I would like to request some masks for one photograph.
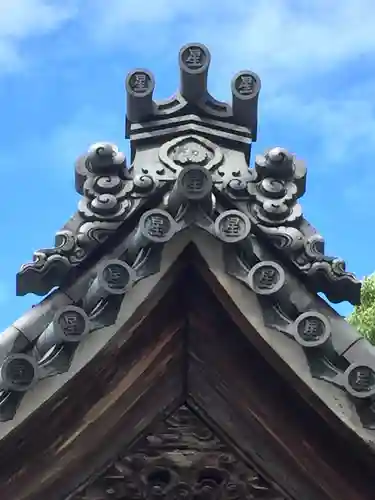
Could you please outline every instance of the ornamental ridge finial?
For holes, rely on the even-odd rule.
[[[155,129],[157,120],[166,120],[169,124],[173,118],[191,115],[199,116],[202,120],[207,119],[213,119],[244,127],[250,133],[252,141],[256,141],[257,133],[257,117],[258,99],[261,86],[260,79],[254,72],[246,70],[241,71],[234,76],[231,83],[232,102],[231,106],[226,103],[218,101],[209,94],[207,86],[208,73],[211,57],[209,50],[205,45],[198,43],[190,43],[183,46],[179,52],[180,84],[179,90],[171,99],[161,102],[152,100],[155,86],[155,79],[150,71],[143,69],[136,69],[130,72],[126,78],[127,110],[126,120],[127,137],[132,139],[132,131],[136,130],[135,124],[144,124],[152,121]]]

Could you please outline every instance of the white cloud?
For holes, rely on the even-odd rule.
[[[1,0],[0,5],[0,72],[10,71],[21,68],[25,62],[22,56],[22,43],[28,41],[32,38],[49,34],[59,29],[76,14],[76,10],[72,2],[66,0],[63,2],[59,2],[52,0]]]
[[[147,26],[149,47],[151,51],[155,41],[158,47],[161,38],[166,46],[177,39],[188,36],[192,39],[206,41],[222,49],[221,60],[225,64],[234,59],[250,62],[262,72],[267,71],[286,73],[291,70],[298,74],[330,69],[334,66],[358,56],[372,53],[375,49],[375,3],[371,0],[302,0],[234,0],[154,0],[148,4],[146,9],[138,0],[93,0],[96,30],[91,33],[102,41],[106,38],[112,43],[122,44],[124,39],[132,41],[132,49],[136,50],[140,40],[136,35],[141,26]]]
[[[54,33],[71,20],[81,27],[82,43],[75,51],[92,52],[97,48],[110,51],[115,47],[131,53],[151,51],[157,63],[175,60],[178,47],[188,41],[196,40],[208,44],[213,56],[210,84],[212,92],[220,98],[228,97],[230,76],[239,69],[248,67],[259,73],[262,80],[261,112],[271,116],[284,116],[286,126],[297,126],[299,130],[318,138],[318,149],[328,162],[336,163],[345,160],[349,154],[366,154],[365,147],[375,147],[375,87],[368,77],[360,83],[351,64],[366,64],[373,81],[375,68],[375,2],[371,0],[254,0],[153,0],[145,4],[136,0],[75,0],[60,2],[56,0],[3,0],[0,4],[0,67],[15,66],[22,61],[22,43],[33,37]],[[337,86],[337,95],[332,95],[332,88]],[[374,66],[369,70],[369,60]],[[74,130],[75,137],[81,136]]]
[[[249,2],[247,12],[243,12],[236,28],[235,37],[221,36],[223,47],[227,46],[235,58],[237,53],[240,59],[248,59],[261,72],[271,72],[287,79],[317,72],[331,70],[355,57],[373,53],[375,49],[375,3],[371,0],[314,0],[314,2],[305,0],[259,0]]]

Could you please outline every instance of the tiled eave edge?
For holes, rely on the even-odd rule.
[[[20,405],[12,421],[0,423],[0,440],[14,430],[80,372],[117,334],[119,329],[129,321],[140,306],[145,303],[152,292],[175,262],[184,249],[191,241],[195,244],[206,263],[211,275],[227,293],[233,305],[231,314],[251,342],[255,344],[282,375],[288,378],[297,390],[304,395],[315,408],[326,417],[331,418],[331,422],[338,420],[343,424],[342,428],[354,433],[364,442],[373,447],[375,438],[374,431],[363,426],[357,413],[355,405],[343,389],[325,381],[313,377],[306,357],[300,345],[281,332],[267,326],[264,321],[264,308],[258,296],[237,279],[229,275],[226,269],[222,243],[199,229],[194,228],[178,235],[164,247],[160,272],[141,281],[128,292],[124,298],[114,324],[91,334],[83,340],[76,351],[69,370],[65,373],[39,381],[36,386],[27,392]],[[308,293],[298,282],[299,293],[307,295],[314,305],[314,309],[325,315],[335,326],[333,335],[341,335],[337,327],[348,328],[345,320],[337,315],[326,303]],[[163,285],[168,287],[168,281]]]
[[[176,236],[172,244],[165,247],[164,253],[159,272],[141,281],[128,292],[123,299],[115,322],[111,325],[89,335],[79,344],[68,371],[39,381],[33,388],[26,393],[15,415],[12,420],[0,423],[0,441],[21,424],[40,407],[44,404],[71,380],[110,342],[114,339],[120,328],[125,326],[143,304],[149,300],[149,296],[161,282],[178,257],[190,241],[190,237],[186,232]],[[164,281],[162,286],[168,287],[168,281]]]
[[[195,233],[194,240],[209,270],[217,281],[227,294],[234,307],[228,309],[232,317],[249,339],[253,343],[265,353],[268,359],[278,371],[282,370],[284,376],[293,381],[297,390],[302,387],[308,391],[299,391],[304,396],[309,395],[308,399],[314,406],[318,403],[323,413],[335,417],[364,441],[373,448],[375,444],[375,432],[363,426],[357,414],[354,403],[343,390],[324,380],[320,380],[312,376],[308,362],[300,346],[294,340],[267,326],[264,320],[264,311],[258,297],[253,291],[243,286],[241,282],[229,275],[225,268],[221,253],[214,249],[215,242],[209,238],[203,232]],[[315,310],[325,315],[335,326],[340,325],[345,329],[353,328],[324,301],[318,297],[314,297],[304,289],[303,285],[299,285],[301,294],[310,295],[315,306]],[[374,349],[365,338],[360,338],[359,342],[363,342],[372,352]],[[334,333],[340,335],[336,328]]]

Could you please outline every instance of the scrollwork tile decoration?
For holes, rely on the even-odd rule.
[[[75,172],[76,184],[76,190],[83,195],[78,205],[78,211],[66,225],[56,235],[54,248],[38,250],[34,255],[34,261],[23,265],[17,275],[17,295],[23,295],[30,293],[44,295],[56,286],[60,286],[72,268],[79,266],[95,249],[117,230],[124,221],[130,217],[157,188],[157,184],[152,177],[145,175],[132,178],[126,166],[125,156],[114,145],[106,143],[97,143],[92,146],[88,153],[77,160]]]
[[[148,500],[152,499],[165,500],[190,499],[199,500],[248,500],[252,499],[283,500],[287,499],[278,487],[260,474],[250,465],[238,459],[234,452],[225,444],[190,410],[183,405],[178,411],[152,429],[128,451],[122,454],[99,476],[86,485],[81,490],[70,495],[66,500],[123,500],[127,499]]]
[[[324,252],[324,240],[303,217],[301,207],[297,200],[305,193],[306,183],[306,169],[303,163],[283,148],[274,148],[256,157],[252,179],[245,182],[239,178],[233,178],[228,181],[223,191],[236,207],[248,214],[253,224],[254,232],[257,236],[271,244],[280,254],[281,258],[286,259],[291,262],[304,280],[314,292],[323,292],[331,302],[349,301],[353,304],[359,304],[361,283],[353,274],[346,271],[344,261],[338,258],[326,256]]]

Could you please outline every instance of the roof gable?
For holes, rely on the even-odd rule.
[[[23,266],[17,276],[17,294],[45,294],[57,286],[44,300],[10,326],[0,337],[0,438],[0,449],[18,432],[20,436],[45,408],[71,401],[73,387],[82,384],[85,371],[114,347],[131,340],[134,329],[177,281],[180,269],[188,264],[197,269],[247,338],[290,384],[336,432],[363,449],[366,457],[372,457],[375,421],[375,349],[315,294],[323,291],[331,301],[359,302],[360,282],[346,270],[343,261],[324,255],[324,240],[304,218],[298,200],[305,193],[306,169],[303,163],[282,148],[274,148],[257,157],[253,170],[248,167],[252,140],[256,138],[257,102],[260,89],[259,78],[251,72],[240,72],[232,81],[232,105],[220,104],[209,96],[206,86],[209,54],[205,47],[193,44],[180,51],[181,87],[175,98],[165,104],[152,101],[153,76],[143,70],[134,70],[127,79],[127,134],[131,141],[132,163],[128,169],[124,156],[111,144],[97,144],[78,160],[75,169],[76,190],[82,195],[77,212],[57,235],[55,247],[36,252],[34,261]],[[164,403],[185,402],[184,385],[179,378],[177,397]],[[193,68],[183,61],[195,53]],[[179,329],[183,330],[184,312],[180,310]],[[100,370],[94,369],[94,380],[99,384]],[[131,349],[125,365],[131,371]],[[184,361],[178,357],[179,369],[186,369]],[[126,382],[116,395],[121,400]],[[151,337],[147,337],[146,347],[153,346]],[[158,357],[158,350],[149,355]]]
[[[5,500],[36,500],[40,498],[60,500],[93,480],[120,456],[138,452],[136,443],[140,437],[153,431],[155,423],[186,403],[227,445],[228,449],[246,465],[254,468],[269,483],[277,483],[286,498],[313,500],[371,500],[373,495],[372,452],[362,439],[327,409],[322,398],[325,382],[318,382],[315,394],[291,374],[284,360],[275,363],[265,343],[248,321],[242,332],[229,316],[235,312],[224,301],[231,301],[218,280],[195,249],[195,245],[187,247],[173,263],[169,262],[169,270],[130,319],[106,340],[93,358],[85,362],[68,380],[57,377],[44,381],[44,391],[60,378],[60,387],[21,421],[1,441],[0,463],[2,494]],[[340,393],[333,386],[329,391],[329,397],[338,399]],[[257,305],[255,300],[248,305],[251,313]],[[19,420],[25,406],[15,415]],[[81,350],[88,352],[84,342]],[[96,340],[94,334],[86,340]],[[288,348],[294,345],[286,339]],[[242,314],[235,308],[237,318]]]

